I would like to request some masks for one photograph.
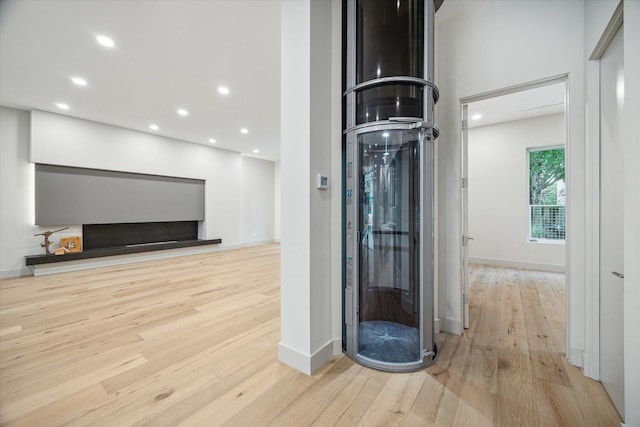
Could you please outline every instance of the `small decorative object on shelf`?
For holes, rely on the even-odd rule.
[[[82,252],[82,240],[80,236],[71,236],[69,237],[64,237],[60,239],[60,247],[65,249],[69,252]]]
[[[55,249],[54,252],[55,255],[63,255],[69,251],[68,249],[64,247],[62,247]]]
[[[49,246],[53,243],[49,239],[50,236],[54,233],[68,229],[70,227],[66,227],[61,229],[53,231],[45,231],[45,232],[34,235],[35,236],[44,236],[44,240],[41,244],[41,247],[45,248],[45,252],[47,256],[51,254]]]

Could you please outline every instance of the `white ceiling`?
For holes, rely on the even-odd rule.
[[[528,118],[564,112],[565,91],[563,82],[527,90],[471,103],[468,108],[469,128]],[[481,118],[477,119],[472,118],[476,115],[481,115]]]
[[[217,141],[214,146],[270,160],[280,159],[280,0],[148,0],[144,1],[66,0],[1,0],[0,5],[0,104],[21,109],[38,109],[111,124],[209,146],[211,137]],[[563,85],[554,85],[470,104],[470,116],[479,111],[483,119],[470,121],[470,126],[479,126],[563,111],[564,93]],[[446,1],[437,15],[464,13],[465,2]],[[113,38],[117,46],[109,50],[97,44],[94,37],[100,34]],[[89,84],[85,87],[76,86],[69,79],[75,76],[83,77]],[[224,97],[217,92],[218,85],[226,85],[232,93]],[[68,111],[59,110],[55,104],[62,102],[71,106]],[[176,113],[178,108],[188,109],[189,115],[183,118]],[[148,128],[151,122],[160,126],[156,132]],[[248,135],[239,133],[242,127],[249,129]]]
[[[280,1],[233,1],[167,0],[126,1],[85,0],[81,1],[1,0],[0,5],[0,104],[21,109],[38,109],[102,122],[210,146],[209,138],[215,138],[215,146],[271,160],[279,159],[280,119]],[[109,36],[116,42],[115,48],[107,49],[97,44],[94,37],[99,34]],[[87,79],[88,85],[80,88],[70,81],[74,75]],[[218,85],[227,86],[231,92],[226,96],[219,95]],[[188,109],[189,115],[183,118],[176,113],[178,108]],[[59,110],[55,103],[68,103],[70,110]],[[158,132],[148,129],[151,122],[159,126]],[[248,135],[239,133],[242,127],[249,129]]]

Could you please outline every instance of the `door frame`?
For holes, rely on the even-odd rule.
[[[585,131],[586,149],[586,183],[590,191],[586,191],[585,204],[586,208],[585,227],[587,231],[585,253],[588,264],[585,268],[586,272],[585,295],[585,344],[583,369],[585,375],[596,380],[600,379],[600,249],[600,78],[600,60],[623,23],[623,1],[621,0],[618,4],[586,64],[586,95],[591,102],[587,103],[586,110]]]
[[[462,297],[463,309],[463,329],[468,329],[470,326],[469,303],[469,268],[468,255],[469,233],[468,227],[469,223],[468,216],[468,118],[468,102],[461,105],[461,118],[462,116],[461,131],[462,142],[461,159],[462,177],[461,182],[462,228],[462,275],[463,293]]]
[[[459,99],[461,120],[460,124],[461,134],[460,142],[461,164],[461,184],[459,190],[459,197],[462,202],[461,227],[461,233],[459,237],[461,261],[461,313],[463,313],[463,322],[464,328],[468,328],[470,323],[468,297],[469,288],[468,265],[468,213],[468,150],[467,115],[468,105],[475,102],[550,85],[561,83],[565,85],[564,116],[565,151],[566,152],[565,165],[569,164],[568,159],[571,154],[570,146],[568,113],[569,109],[569,75],[566,73],[537,80],[465,97]],[[570,277],[567,273],[566,277],[565,296],[566,348],[567,354],[569,354],[570,332],[570,288],[569,284]],[[567,235],[565,241],[565,259],[570,261],[570,236]],[[571,208],[567,199],[567,221],[570,217],[569,212]],[[571,192],[571,186],[567,175],[567,187]],[[568,271],[567,265],[564,272]]]

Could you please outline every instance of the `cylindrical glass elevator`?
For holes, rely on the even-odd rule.
[[[389,371],[404,371],[420,369],[430,364],[436,356],[433,332],[433,143],[438,131],[433,125],[433,106],[439,96],[433,81],[433,30],[434,0],[345,0],[346,35],[344,110],[345,114],[344,151],[345,182],[343,210],[344,222],[344,300],[343,348],[346,354],[365,365]]]

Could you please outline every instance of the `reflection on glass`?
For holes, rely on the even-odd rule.
[[[357,93],[356,106],[356,124],[359,124],[387,120],[391,117],[414,117],[418,118],[423,117],[423,97],[424,91],[423,87],[409,84],[387,84],[384,85],[362,90]]]
[[[420,359],[419,316],[419,251],[417,247],[419,239],[419,157],[418,132],[397,130],[363,134],[358,137],[358,148],[361,167],[359,177],[360,181],[359,210],[361,229],[359,248],[360,255],[359,336],[359,354],[375,360],[399,363],[412,362]]]
[[[357,0],[357,14],[356,67],[357,83],[381,77],[396,76],[423,77],[424,0]]]

